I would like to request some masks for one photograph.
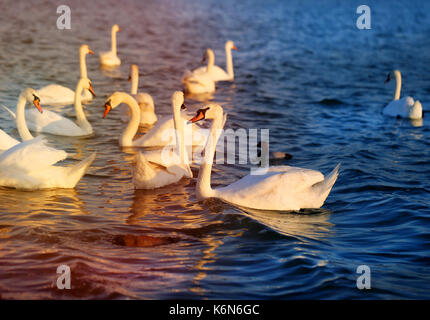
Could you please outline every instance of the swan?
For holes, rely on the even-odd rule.
[[[386,79],[385,84],[394,78],[396,81],[396,88],[393,101],[390,102],[383,110],[383,114],[389,116],[406,118],[415,119],[421,119],[423,116],[422,104],[418,100],[414,101],[413,97],[407,96],[400,99],[401,85],[401,74],[399,70],[394,70],[388,74]]]
[[[37,132],[49,133],[50,134],[62,136],[85,136],[93,133],[93,129],[91,125],[88,121],[83,110],[81,99],[81,92],[85,89],[89,90],[95,97],[95,94],[91,82],[88,78],[81,78],[78,82],[76,89],[75,100],[76,123],[75,122],[56,113],[48,110],[42,113],[38,113],[35,109],[25,111],[25,115],[27,119],[28,126],[32,131]],[[17,117],[13,112],[6,108],[13,117]]]
[[[187,69],[181,80],[183,84],[184,88],[187,93],[196,94],[212,93],[215,92],[215,82],[212,78],[211,74],[214,68],[214,55],[212,49],[207,49],[206,54],[208,61],[207,67],[203,67],[206,69],[206,72],[192,72]]]
[[[170,134],[174,128],[174,121],[173,116],[166,116],[161,119],[144,135],[134,140],[133,139],[138,131],[140,118],[140,109],[135,99],[129,94],[122,92],[115,92],[105,101],[105,110],[103,116],[104,119],[112,109],[116,108],[119,104],[124,103],[129,107],[131,114],[130,120],[127,126],[124,130],[119,139],[119,145],[123,147],[163,147],[171,144],[170,138]],[[192,146],[201,145],[205,143],[207,134],[205,130],[196,125],[193,125],[192,130]],[[182,115],[180,116],[186,121],[187,119]],[[185,109],[185,105],[181,108]],[[175,145],[175,141],[173,141],[173,145]],[[184,143],[188,145],[191,143]],[[189,140],[185,139],[186,142]]]
[[[154,111],[154,102],[152,98],[149,94],[145,93],[137,93],[138,89],[138,79],[139,77],[138,66],[133,63],[130,67],[130,74],[128,80],[131,81],[131,93],[135,98],[140,108],[141,114],[140,125],[150,125],[154,124],[158,120],[157,116]],[[125,122],[129,120],[130,113],[128,108],[121,108],[121,120]]]
[[[36,91],[39,97],[42,105],[64,105],[73,104],[75,97],[75,92],[67,87],[55,84],[50,84]],[[90,49],[88,45],[85,44],[80,46],[79,52],[80,70],[80,78],[88,78],[87,74],[86,59],[86,54],[94,54],[94,52]],[[85,103],[90,102],[93,98],[91,94],[88,90],[84,90],[82,97],[82,101]]]
[[[331,190],[338,176],[338,171],[340,164],[325,178],[319,171],[289,166],[273,166],[269,168],[261,168],[255,174],[250,174],[227,186],[213,190],[210,185],[212,165],[218,139],[221,133],[223,114],[223,108],[216,104],[209,104],[205,108],[198,110],[196,116],[190,120],[191,124],[204,119],[213,119],[209,136],[205,147],[204,160],[200,168],[196,189],[197,200],[202,200],[210,198],[217,198],[234,205],[261,210],[299,210],[303,208],[317,208],[321,207]]]
[[[74,188],[95,158],[96,154],[94,153],[85,159],[74,165],[65,167],[59,166],[54,166],[54,164],[67,158],[67,153],[61,150],[57,150],[46,145],[46,141],[41,136],[33,138],[26,124],[25,117],[25,106],[28,101],[32,101],[37,109],[42,112],[39,102],[40,101],[35,90],[31,88],[27,88],[21,92],[18,100],[16,121],[18,130],[23,142],[17,144],[3,152],[0,156],[0,186],[20,189],[31,190],[53,188]]]
[[[196,69],[193,72],[194,75],[200,75],[205,73],[209,73],[210,78],[215,82],[220,81],[233,81],[234,79],[233,63],[232,58],[232,50],[238,50],[233,41],[230,40],[225,43],[225,47],[226,65],[227,72],[218,66],[214,65],[214,54],[211,49],[207,49],[205,59],[206,55],[208,58],[208,65]]]
[[[106,52],[101,52],[99,56],[100,56],[100,60],[101,64],[102,65],[110,67],[115,67],[120,65],[122,61],[118,58],[117,53],[117,48],[116,33],[120,31],[120,27],[116,24],[112,26],[111,33],[111,50]]]
[[[181,108],[184,103],[184,94],[180,91],[176,91],[172,96],[172,104],[173,118],[175,130],[176,144],[175,150],[168,150],[166,155],[165,150],[159,151],[151,151],[143,153],[139,152],[136,157],[133,169],[133,182],[136,189],[153,189],[165,186],[179,181],[184,177],[192,178],[193,175],[189,166],[187,154],[184,144],[184,121],[181,115]]]

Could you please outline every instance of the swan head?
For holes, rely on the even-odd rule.
[[[104,113],[103,118],[105,118],[111,110],[115,108],[123,102],[127,97],[128,97],[132,98],[127,94],[123,92],[115,92],[107,99],[104,105],[105,109]]]
[[[226,49],[233,50],[238,50],[233,41],[229,40],[228,40],[225,45]]]
[[[132,64],[130,67],[130,69],[128,81],[131,81],[133,79],[138,78],[138,66],[136,64]]]
[[[401,74],[399,70],[394,70],[392,71],[388,74],[386,79],[384,83],[385,84],[386,84],[391,80],[401,76]]]
[[[119,32],[120,31],[120,27],[116,24],[112,26],[112,32]]]
[[[86,78],[82,78],[79,80],[79,84],[82,85],[82,88],[85,89],[89,90],[93,97],[96,97],[95,91],[94,90],[90,79]]]
[[[149,94],[145,93],[138,93],[136,96],[136,100],[142,112],[143,111],[154,111],[154,102],[152,98]]]
[[[186,107],[184,103],[184,93],[181,91],[175,91],[172,96],[171,101],[173,108],[176,109],[182,110],[186,109]]]
[[[212,103],[214,104],[209,104],[207,105],[203,108],[199,109],[194,117],[187,122],[191,123],[194,123],[202,120],[209,119],[209,120],[222,119],[223,117],[223,108],[218,104]]]
[[[32,102],[34,106],[38,109],[40,113],[43,113],[42,109],[40,105],[40,99],[38,96],[37,91],[32,88],[28,88],[23,91],[22,95],[28,102]]]
[[[85,55],[86,54],[94,54],[92,55],[96,54],[90,49],[88,45],[84,44],[80,46],[80,53]]]

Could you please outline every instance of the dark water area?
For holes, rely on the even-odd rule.
[[[430,121],[428,115],[421,122],[385,117],[380,111],[393,98],[394,84],[383,84],[389,70],[398,69],[403,73],[402,96],[409,95],[421,101],[426,112],[430,112],[430,3],[419,1],[368,1],[372,14],[372,30],[357,30],[357,1],[156,1],[22,1],[2,0],[0,4],[0,103],[14,108],[21,89],[56,83],[74,88],[79,77],[78,47],[86,42],[97,54],[110,48],[110,26],[116,22],[121,28],[118,38],[118,54],[123,64],[113,72],[100,69],[98,56],[87,56],[88,73],[98,96],[84,109],[95,130],[93,137],[69,138],[46,135],[50,144],[74,154],[69,164],[97,151],[97,159],[75,189],[26,192],[0,188],[0,296],[5,299],[113,298],[118,299],[214,298],[237,299],[405,299],[430,298]],[[213,100],[221,104],[228,115],[226,128],[266,128],[270,130],[270,148],[294,155],[285,164],[315,169],[327,174],[338,162],[342,163],[338,180],[322,208],[299,213],[250,212],[216,201],[197,202],[195,195],[195,179],[183,180],[178,184],[151,191],[134,190],[131,178],[131,163],[136,150],[119,148],[118,137],[124,128],[119,112],[114,111],[103,121],[103,102],[115,91],[129,91],[128,73],[130,64],[137,63],[140,70],[139,91],[152,94],[158,116],[171,114],[170,98],[173,91],[181,89],[181,76],[185,70],[197,68],[206,47],[214,48],[216,64],[225,67],[224,42],[232,39],[239,50],[233,53],[235,82],[218,83]],[[213,171],[212,182],[214,187],[228,184],[250,172],[248,165],[216,164]],[[72,30],[58,30],[56,7],[61,4],[70,5],[72,15]],[[62,264],[70,265],[72,290],[56,289],[57,267]],[[358,265],[368,265],[372,271],[371,290],[357,290]],[[15,125],[6,112],[0,110],[0,128],[18,138]],[[202,104],[187,98],[186,103],[193,109]],[[73,115],[73,106],[66,106],[64,114]],[[192,166],[196,177],[199,167]]]

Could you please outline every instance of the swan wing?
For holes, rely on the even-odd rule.
[[[62,150],[58,150],[51,147],[47,146],[45,141],[40,136],[35,138],[18,144],[2,153],[0,156],[0,171],[6,170],[10,171],[13,170],[26,172],[39,171],[51,166],[56,163],[67,158],[67,153]]]
[[[27,109],[25,113],[29,129],[36,132],[41,132],[48,133],[56,135],[71,136],[79,136],[87,134],[75,122],[49,110],[45,110],[41,113],[35,109]]]
[[[6,150],[11,148],[16,145],[20,143],[20,142],[7,134],[7,133],[0,129],[0,150]]]
[[[403,117],[408,117],[409,115],[410,110],[413,106],[415,102],[413,98],[409,96],[407,96],[398,100],[394,100],[389,103],[383,110],[383,114],[386,115],[396,117],[398,116]]]
[[[59,85],[55,84],[50,84],[38,90],[37,91],[38,96],[42,105],[51,104],[71,104],[74,102],[74,98],[75,94],[74,91],[64,86]]]

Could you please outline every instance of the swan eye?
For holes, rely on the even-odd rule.
[[[187,109],[185,105],[186,104],[182,104],[181,106],[181,110],[183,110]]]

